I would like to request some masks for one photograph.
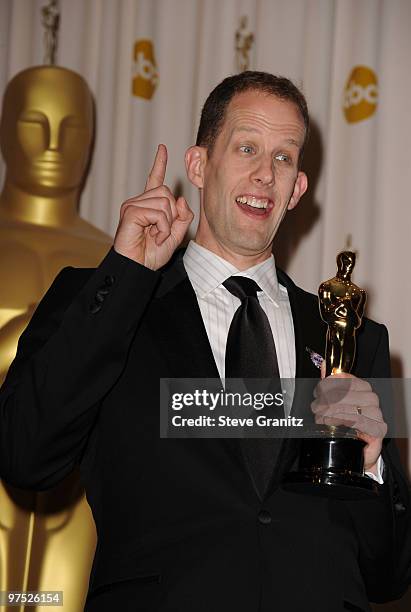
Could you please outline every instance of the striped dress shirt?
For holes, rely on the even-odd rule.
[[[276,348],[280,377],[286,379],[294,379],[296,361],[293,322],[287,288],[279,285],[273,256],[247,270],[239,271],[234,265],[191,240],[186,250],[183,261],[190,281],[194,289],[218,371],[221,378],[225,378],[225,355],[228,332],[235,312],[241,303],[239,299],[228,291],[222,284],[229,276],[245,276],[255,281],[261,289],[257,294],[258,299],[269,320]]]

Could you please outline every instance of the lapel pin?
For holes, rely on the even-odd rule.
[[[305,347],[305,350],[309,353],[310,357],[311,360],[315,367],[321,369],[322,362],[324,361],[324,358],[319,354],[314,351],[308,347]]]

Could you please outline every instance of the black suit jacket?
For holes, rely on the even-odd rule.
[[[163,271],[153,272],[111,250],[97,270],[63,270],[44,298],[19,343],[18,353],[1,392],[0,474],[15,486],[42,490],[54,486],[79,464],[98,533],[98,543],[90,583],[87,610],[155,610],[179,612],[261,611],[328,612],[342,610],[345,601],[368,610],[368,597],[379,602],[400,595],[407,583],[409,511],[407,487],[392,443],[387,443],[383,453],[387,471],[383,495],[372,501],[346,502],[284,492],[276,476],[263,500],[259,497],[244,460],[238,439],[159,439],[159,378],[219,378],[193,288],[187,278],[180,254]],[[318,312],[317,298],[296,287],[281,271],[278,279],[288,288],[295,327],[297,377],[319,377],[304,347],[323,353],[325,329]],[[358,336],[358,356],[354,374],[363,377],[386,377],[389,373],[387,334],[385,328],[366,319]],[[285,441],[280,451],[280,466],[289,468],[295,459],[295,442]]]

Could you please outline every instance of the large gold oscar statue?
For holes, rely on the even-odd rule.
[[[4,377],[15,353],[18,338],[27,324],[36,305],[60,269],[65,266],[95,266],[104,256],[112,243],[109,237],[79,217],[78,202],[88,165],[93,137],[93,102],[88,86],[78,74],[64,68],[43,66],[27,69],[13,78],[5,91],[0,128],[0,146],[6,165],[5,183],[0,198],[0,284],[2,288],[0,302],[0,380]],[[52,491],[37,494],[20,491],[0,483],[0,590],[64,590],[64,612],[78,612],[82,610],[95,546],[95,526],[76,474]]]

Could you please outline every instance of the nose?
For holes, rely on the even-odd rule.
[[[256,184],[265,185],[270,185],[274,183],[274,172],[273,161],[271,155],[267,155],[259,159],[257,164],[252,173],[252,179]]]
[[[60,145],[60,122],[54,121],[49,121],[49,138],[48,151],[59,151]]]

